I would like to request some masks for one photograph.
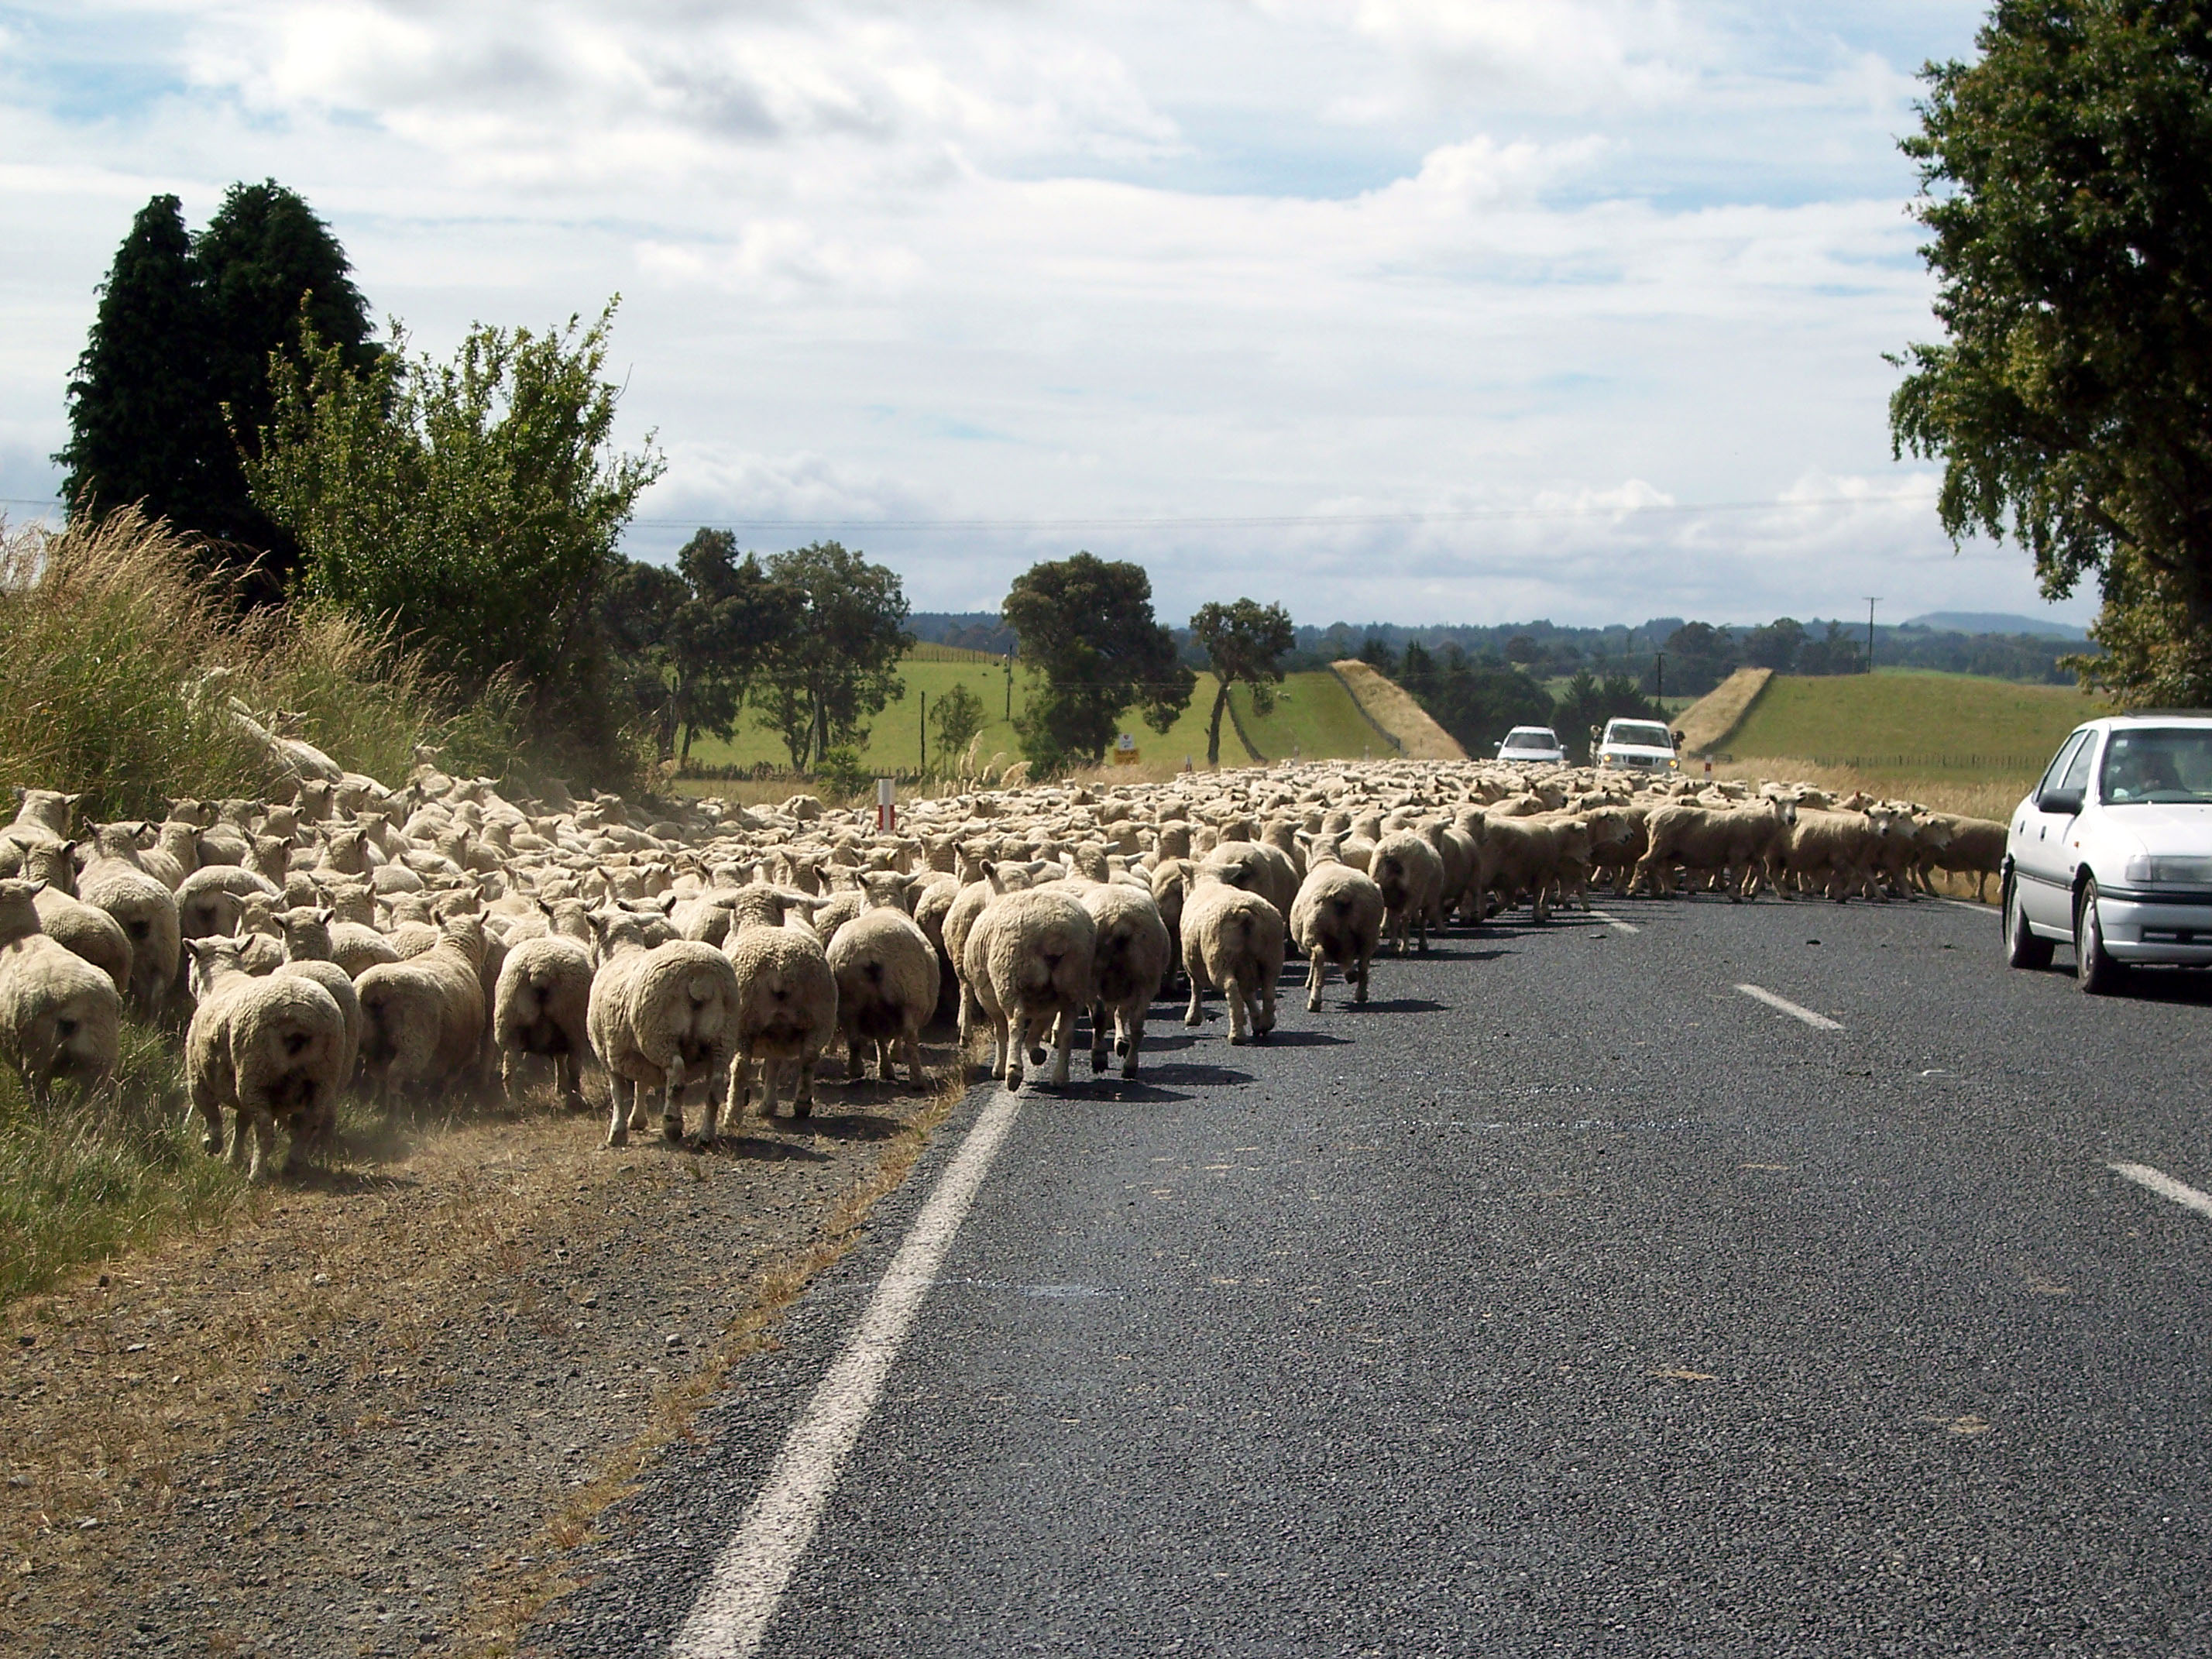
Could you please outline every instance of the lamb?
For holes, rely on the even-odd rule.
[[[356,981],[362,1012],[362,1057],[367,1081],[389,1112],[410,1093],[419,1102],[465,1074],[478,1059],[485,1028],[484,999],[480,975],[486,939],[480,916],[451,918],[441,925],[441,939],[433,948],[405,961],[373,965]]]
[[[1333,837],[1324,837],[1314,843],[1309,854],[1309,872],[1291,907],[1289,927],[1310,961],[1306,1009],[1320,1013],[1327,968],[1334,964],[1353,988],[1353,1005],[1364,1006],[1368,999],[1370,960],[1378,948],[1388,908],[1383,890],[1370,875],[1339,860]]]
[[[501,1089],[511,1101],[515,1097],[515,1065],[525,1055],[551,1058],[564,1103],[574,1109],[583,1106],[580,1064],[589,1046],[588,1011],[594,970],[589,949],[574,939],[549,932],[543,936],[515,940],[508,945],[494,993],[493,1041],[500,1058]]]
[[[1415,933],[1421,953],[1428,951],[1427,929],[1431,916],[1441,918],[1444,868],[1440,854],[1420,835],[1406,830],[1389,832],[1376,841],[1369,866],[1370,874],[1383,895],[1386,908],[1385,926],[1400,957],[1406,955],[1408,928]]]
[[[158,1014],[178,975],[182,932],[174,893],[163,879],[140,861],[144,855],[135,847],[134,825],[110,823],[94,831],[94,854],[77,878],[78,896],[112,917],[129,940],[131,959],[129,995],[143,1017]]]
[[[647,1113],[640,1088],[661,1094],[663,1139],[678,1145],[684,1139],[683,1103],[685,1089],[703,1083],[705,1097],[696,1143],[702,1151],[715,1145],[737,1021],[739,988],[731,963],[723,952],[698,941],[675,940],[649,946],[635,916],[622,909],[602,909],[591,914],[603,956],[587,998],[586,1023],[590,1044],[610,1076],[611,1105],[606,1146],[627,1146],[630,1128],[644,1127]]]
[[[1221,989],[1229,1005],[1231,1043],[1265,1037],[1275,1024],[1275,988],[1285,958],[1285,931],[1282,915],[1261,896],[1223,884],[1201,865],[1185,897],[1182,922],[1184,965],[1191,982],[1191,996],[1184,1023],[1192,1028],[1202,1024],[1202,991],[1209,984]]]
[[[935,1011],[940,988],[937,950],[902,905],[908,878],[875,872],[862,878],[865,909],[836,930],[827,950],[827,959],[836,983],[839,1024],[847,1045],[847,1077],[857,1079],[862,1073],[862,1042],[877,1047],[878,1077],[887,1082],[892,1076],[892,1044],[902,1049],[913,1085],[924,1084],[920,1050],[920,1033]]]
[[[118,1058],[120,997],[107,975],[41,933],[35,901],[40,884],[9,878],[0,880],[0,1052],[19,1073],[31,1103],[42,1110],[50,1106],[53,1083],[66,1078],[88,1096],[112,1085]]]
[[[1075,1020],[1091,996],[1097,925],[1075,894],[1060,883],[1000,896],[983,910],[964,942],[960,1048],[964,1055],[977,1018],[989,1018],[994,1035],[993,1073],[1002,1071],[1009,1091],[1022,1085],[1024,1050],[1048,1021],[1058,1020],[1052,1081],[1055,1086],[1066,1086]]]
[[[188,1100],[206,1121],[206,1150],[219,1153],[223,1145],[222,1109],[229,1105],[236,1115],[229,1155],[252,1182],[265,1179],[277,1117],[287,1119],[292,1136],[286,1173],[297,1170],[308,1146],[334,1110],[344,1036],[344,1016],[328,990],[311,978],[289,973],[258,979],[243,969],[237,939],[196,939],[188,945],[196,1010],[185,1042]],[[246,1145],[249,1131],[253,1139],[249,1164]]]
[[[821,1054],[838,1029],[838,984],[818,936],[796,919],[815,902],[810,895],[755,884],[738,890],[723,947],[737,979],[738,994],[731,1097],[732,1115],[744,1108],[756,1060],[760,1064],[763,1116],[774,1117],[782,1070],[796,1066],[792,1109],[794,1117],[807,1118],[812,1111],[814,1073]],[[793,913],[793,925],[785,926],[786,913]]]
[[[1136,1076],[1147,1012],[1169,969],[1172,945],[1158,906],[1147,887],[1116,881],[1084,889],[1078,897],[1095,925],[1090,1007],[1092,1030],[1091,1066],[1094,1074],[1105,1070],[1109,1026],[1114,1033],[1114,1046],[1121,1057],[1121,1076]]]

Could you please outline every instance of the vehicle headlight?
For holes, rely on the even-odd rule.
[[[2136,854],[2126,860],[2124,876],[2128,881],[2170,884],[2212,884],[2212,858]]]

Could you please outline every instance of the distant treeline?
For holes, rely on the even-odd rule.
[[[1860,672],[1865,669],[1866,626],[1832,618],[1800,623],[1786,617],[1760,627],[1717,627],[1679,617],[1656,617],[1632,627],[1574,628],[1542,620],[1486,627],[1343,623],[1297,628],[1296,649],[1282,661],[1287,672],[1310,671],[1362,653],[1372,640],[1398,658],[1412,645],[1440,659],[1455,647],[1471,668],[1513,668],[1536,680],[1569,678],[1586,672],[1600,680],[1626,675],[1644,696],[1701,696],[1740,665],[1765,666],[1784,673],[1818,676]],[[1978,633],[1904,624],[1875,629],[1875,661],[1879,665],[1927,669],[2038,684],[2073,684],[2075,677],[2060,659],[2095,648],[2077,641],[2025,634]],[[915,613],[908,625],[917,639],[1001,653],[1013,648],[1013,633],[995,613]],[[1203,667],[1204,655],[1181,629],[1176,634],[1191,665]]]

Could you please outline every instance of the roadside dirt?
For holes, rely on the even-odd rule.
[[[852,1240],[875,1198],[896,1185],[958,1092],[863,1084],[823,1089],[811,1121],[747,1119],[714,1154],[682,1152],[647,1136],[619,1153],[598,1150],[605,1118],[547,1114],[433,1133],[386,1161],[356,1161],[278,1196],[259,1218],[125,1259],[1,1313],[0,1649],[10,1653],[361,1656],[494,1653],[561,1583],[553,1563],[730,1367],[768,1340],[775,1315]],[[926,1053],[941,1075],[951,1054]]]

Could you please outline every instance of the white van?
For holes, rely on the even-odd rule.
[[[1594,759],[1597,767],[1650,774],[1679,769],[1674,736],[1662,722],[1619,718],[1609,720],[1595,747]]]

